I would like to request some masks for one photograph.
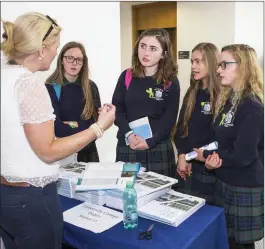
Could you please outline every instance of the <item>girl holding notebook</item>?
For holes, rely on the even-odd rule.
[[[162,29],[150,29],[143,32],[138,39],[134,48],[132,58],[132,67],[124,71],[120,76],[112,98],[112,102],[116,107],[116,120],[115,124],[118,128],[117,138],[116,161],[133,162],[139,162],[148,171],[152,171],[169,176],[175,176],[175,157],[170,137],[171,131],[176,122],[178,112],[180,89],[177,77],[177,68],[173,59],[172,48],[168,33]],[[147,118],[148,121],[144,123],[143,127],[138,129],[139,133],[134,129],[130,123],[134,121],[136,122],[143,118]]]
[[[220,82],[217,76],[216,69],[220,53],[215,45],[211,43],[200,43],[193,48],[191,62],[191,72],[190,85],[184,98],[177,126],[177,131],[175,137],[175,142],[178,153],[178,162],[177,169],[179,181],[177,187],[178,187],[178,191],[204,198],[205,198],[208,203],[211,203],[213,198],[213,186],[215,181],[214,172],[209,172],[205,168],[204,163],[197,160],[186,161],[185,154],[191,152],[195,148],[199,148],[215,141],[211,127],[212,119],[212,111],[218,92]],[[190,175],[188,181],[186,175]]]

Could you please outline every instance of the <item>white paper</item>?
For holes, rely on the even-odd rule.
[[[139,207],[160,196],[169,190],[173,184],[177,183],[179,180],[158,174],[154,172],[146,172],[138,173],[136,177],[134,187],[137,193],[137,203]],[[122,210],[122,201],[124,189],[116,189],[114,190],[110,190],[106,191],[106,205],[113,208],[117,209]]]
[[[76,185],[76,191],[80,191],[97,190],[118,189],[123,189],[126,187],[126,183],[129,181],[133,181],[133,177],[115,178],[98,178],[100,177],[96,178],[82,179],[82,183],[80,185]]]
[[[129,123],[129,126],[134,133],[135,134],[139,136],[140,136],[145,139],[152,138],[153,136],[152,132],[148,118],[149,117],[143,117],[145,118],[138,119]],[[129,140],[125,139],[126,141],[126,145],[128,145],[128,141]]]
[[[218,142],[214,141],[216,142],[213,142],[209,144],[199,148],[199,149],[208,150],[213,150],[218,149]],[[193,151],[191,152],[190,152],[186,154],[185,153],[185,157],[186,161],[188,161],[196,158],[198,154],[196,153],[198,152]]]
[[[109,229],[123,220],[123,213],[115,211],[108,208],[97,205],[85,202],[77,206],[64,212],[63,215],[64,221],[74,225],[81,228],[91,231],[95,233],[100,233],[104,231]]]
[[[88,163],[87,162],[85,171],[83,173],[82,177],[83,179],[98,178],[117,178],[121,177],[121,171],[122,173],[124,163],[122,162],[118,162],[120,163]]]
[[[76,185],[76,191],[100,190],[126,188],[126,181],[134,181],[134,176],[127,175],[125,176],[122,174],[124,165],[123,161],[117,163],[87,163],[86,168],[82,173],[81,179],[82,179],[81,183]]]

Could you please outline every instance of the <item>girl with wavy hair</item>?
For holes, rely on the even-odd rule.
[[[222,48],[221,59],[217,71],[220,76],[222,87],[215,106],[213,129],[216,139],[219,144],[219,149],[213,152],[205,150],[197,150],[199,160],[204,161],[207,168],[216,172],[216,181],[214,193],[214,204],[225,209],[226,220],[229,239],[230,249],[239,248],[255,249],[254,242],[263,238],[264,228],[264,105],[264,99],[262,71],[258,63],[257,57],[253,48],[243,44],[227,45]]]
[[[113,96],[112,103],[117,107],[116,120],[115,124],[118,128],[117,136],[118,140],[116,155],[116,161],[139,162],[149,171],[153,171],[168,176],[175,176],[175,156],[170,137],[171,131],[175,124],[178,112],[180,89],[177,77],[177,68],[174,61],[171,44],[168,33],[163,29],[150,29],[143,32],[138,39],[134,48],[132,58],[132,67],[124,71],[120,76],[115,90]],[[145,139],[132,131],[128,123],[146,117],[148,118],[152,132],[152,137]],[[128,90],[126,87],[126,77],[128,70],[131,74],[131,80]],[[126,146],[125,139],[129,140]]]

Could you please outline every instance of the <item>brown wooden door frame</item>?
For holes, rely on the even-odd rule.
[[[171,39],[173,51],[174,56],[177,62],[177,2],[155,2],[151,3],[147,3],[132,6],[132,48],[133,50],[138,37],[138,30],[142,30],[150,28],[163,28],[167,29],[170,28],[169,33]],[[146,15],[149,18],[145,18]],[[139,23],[141,19],[141,23]],[[144,23],[145,21],[146,19],[146,23]]]

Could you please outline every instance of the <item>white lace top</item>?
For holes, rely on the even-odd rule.
[[[40,160],[31,149],[24,132],[23,124],[36,124],[52,120],[56,120],[51,103],[50,97],[44,83],[39,80],[36,75],[24,67],[12,65],[1,65],[1,129],[2,127],[1,136],[2,153],[1,160],[1,175],[5,177],[8,182],[27,182],[37,187],[42,187],[58,179],[58,171],[59,163],[47,164]]]

